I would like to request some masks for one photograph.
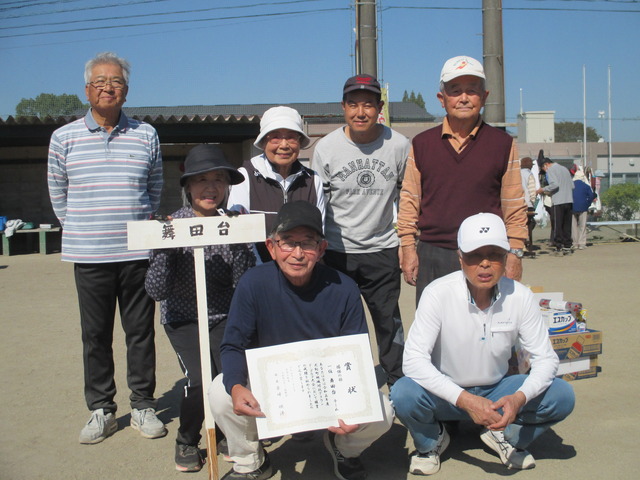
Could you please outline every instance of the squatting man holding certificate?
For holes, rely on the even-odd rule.
[[[272,346],[293,342],[367,333],[367,325],[358,287],[349,277],[318,262],[327,248],[327,242],[323,236],[321,213],[316,206],[304,201],[284,203],[278,214],[275,226],[265,244],[274,261],[249,269],[241,279],[232,300],[224,337],[221,345],[222,373],[215,378],[209,390],[209,400],[216,422],[227,438],[230,456],[234,463],[233,470],[222,478],[260,480],[270,478],[274,471],[267,454],[258,438],[255,417],[264,417],[260,404],[250,390],[245,352],[249,348]],[[358,425],[348,425],[339,419],[339,427],[330,427],[324,436],[324,443],[332,457],[336,477],[343,480],[365,479],[366,472],[359,458],[360,454],[391,427],[393,420],[393,410],[386,396],[381,394],[384,417],[382,421]]]
[[[508,468],[527,469],[535,467],[534,457],[524,449],[551,426],[567,417],[573,409],[575,400],[572,387],[566,382],[555,377],[559,361],[550,343],[547,329],[531,290],[520,283],[504,276],[507,254],[510,248],[504,223],[498,216],[490,213],[480,213],[463,220],[458,233],[459,260],[462,270],[437,279],[426,287],[421,297],[404,351],[403,370],[406,376],[396,382],[390,394],[397,416],[411,433],[417,451],[411,456],[410,473],[417,475],[431,475],[440,471],[440,456],[451,440],[442,422],[469,420],[482,427],[480,438]],[[531,355],[531,370],[529,375],[506,376],[513,346],[517,340]]]

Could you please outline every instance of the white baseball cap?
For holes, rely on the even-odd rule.
[[[457,239],[459,248],[463,253],[467,253],[488,245],[496,246],[508,251],[510,247],[507,236],[505,224],[499,216],[491,213],[479,213],[465,219],[460,226]]]
[[[440,78],[441,82],[446,83],[458,77],[466,75],[470,75],[485,79],[486,79],[482,64],[477,60],[468,56],[457,56],[446,61],[442,69]]]
[[[264,137],[272,131],[280,129],[288,129],[300,133],[302,138],[300,142],[301,148],[305,148],[310,144],[310,139],[304,131],[302,119],[297,110],[286,106],[279,106],[268,109],[263,115],[260,124],[260,132],[253,145],[262,150],[263,146],[261,144]]]

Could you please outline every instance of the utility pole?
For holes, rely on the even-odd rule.
[[[482,0],[483,22],[483,61],[486,78],[486,88],[490,93],[484,108],[484,120],[488,123],[504,129],[506,120],[505,109],[504,70],[502,24],[502,0]]]
[[[356,74],[368,74],[377,78],[377,34],[376,11],[376,0],[355,0],[356,24]]]
[[[612,120],[611,97],[611,64],[608,67],[608,138],[608,163],[609,179],[609,183],[608,187],[611,188],[612,186],[612,171],[613,167],[612,158]]]

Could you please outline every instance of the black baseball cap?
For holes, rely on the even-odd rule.
[[[281,207],[277,215],[275,225],[272,231],[275,234],[292,230],[298,227],[307,227],[315,231],[323,237],[323,229],[322,216],[320,210],[314,205],[306,201],[299,200],[286,203]]]
[[[365,90],[370,91],[376,94],[381,95],[381,89],[380,84],[376,78],[371,75],[367,74],[361,74],[349,78],[345,83],[343,90],[343,95],[356,90]]]

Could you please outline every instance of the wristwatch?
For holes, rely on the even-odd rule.
[[[522,258],[524,255],[524,253],[523,249],[519,249],[511,248],[508,252],[513,254],[518,258]]]

